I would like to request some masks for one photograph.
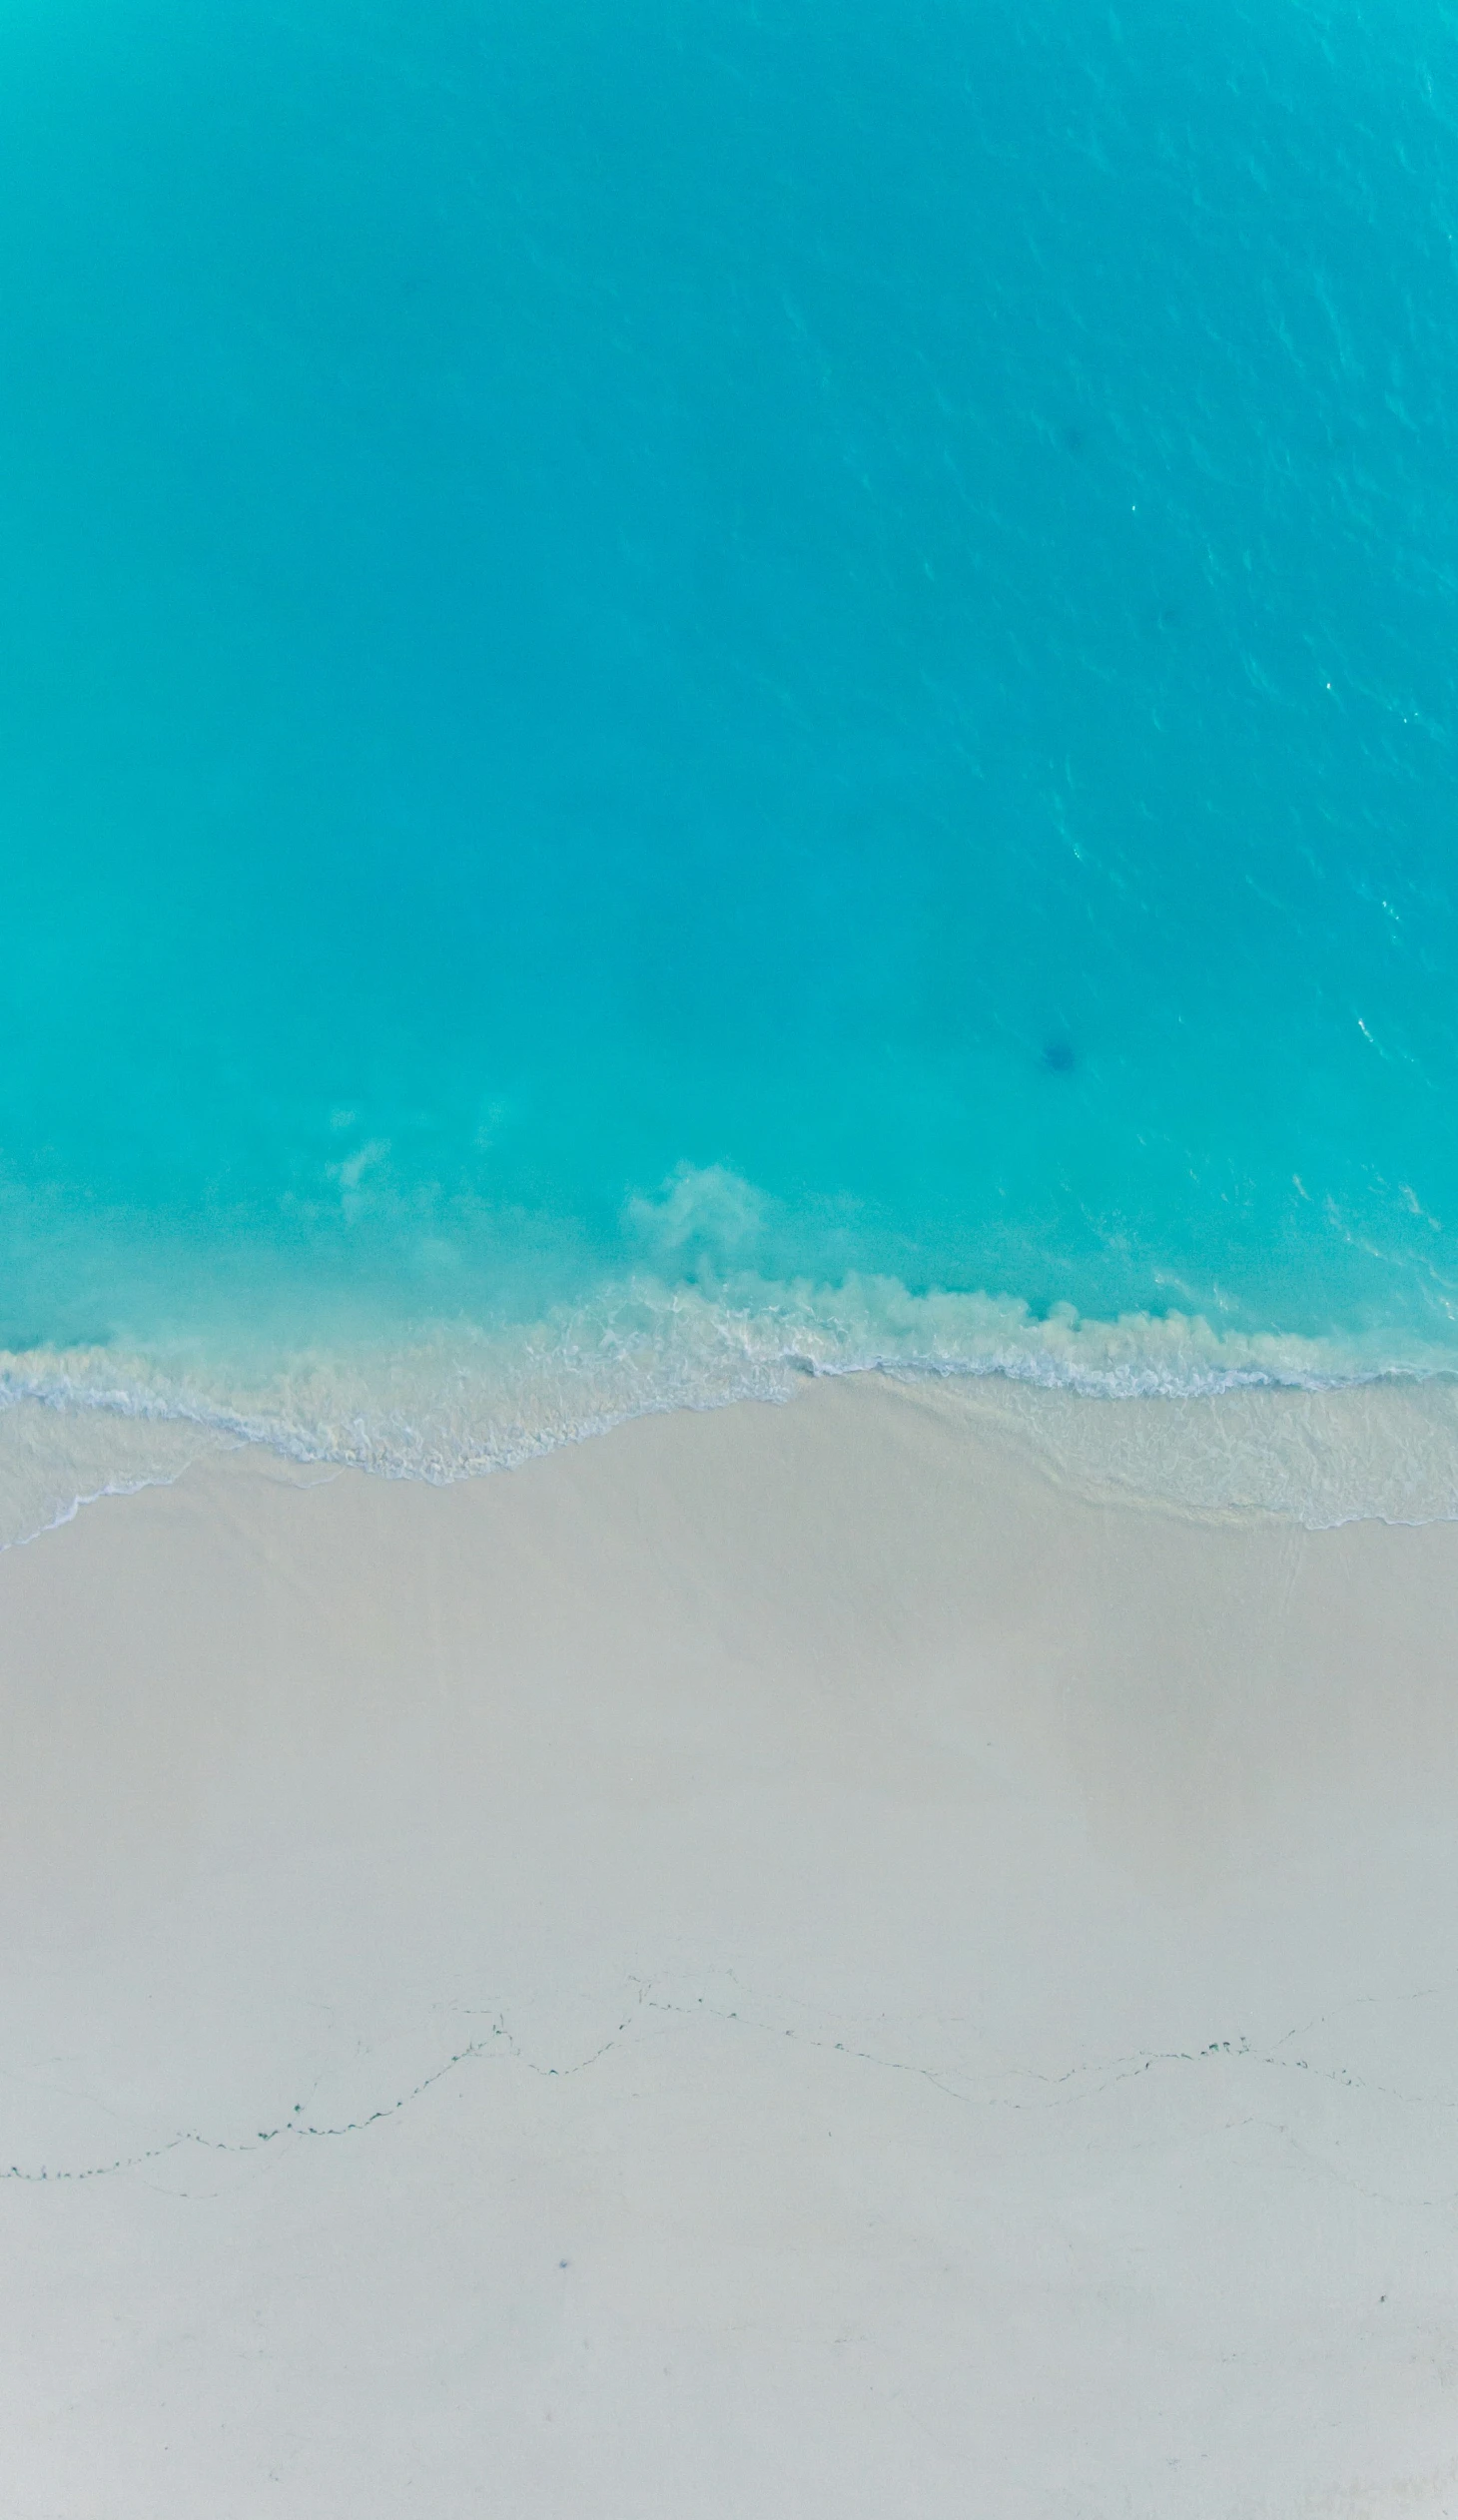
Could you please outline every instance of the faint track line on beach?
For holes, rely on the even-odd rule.
[[[1164,2067],[1221,2064],[1251,2066],[1283,2074],[1302,2074],[1332,2087],[1405,2106],[1458,2112],[1458,2093],[1421,2094],[1367,2081],[1339,2065],[1322,2065],[1279,2053],[1344,2012],[1380,2003],[1413,2003],[1455,1993],[1449,1983],[1410,1990],[1401,1995],[1352,1997],[1286,2032],[1268,2047],[1256,2047],[1242,2034],[1197,2048],[1135,2052],[1047,2074],[1034,2067],[1006,2067],[996,2080],[1036,2085],[1045,2096],[971,2087],[972,2077],[764,2018],[751,2009],[712,2004],[701,1997],[691,2003],[652,1993],[647,1981],[610,2034],[585,2054],[564,2064],[544,2064],[527,2054],[500,2014],[493,2016],[490,2032],[454,2050],[406,2091],[359,2116],[325,2124],[297,2114],[248,2138],[228,2139],[186,2129],[137,2153],[75,2167],[10,2165],[0,2170],[0,2184],[45,2185],[77,2184],[144,2171],[187,2149],[238,2159],[260,2155],[292,2138],[295,2142],[334,2141],[363,2134],[393,2119],[458,2070],[491,2057],[505,2058],[539,2079],[567,2082],[587,2072],[621,2045],[647,2012],[682,2022],[710,2020],[882,2071],[913,2076],[959,2106],[979,2110],[1043,2113],[1084,2103]],[[1230,2123],[1267,2126],[1343,2185],[1358,2186],[1304,2147],[1288,2128],[1257,2113]],[[109,2104],[78,2093],[72,2096],[115,2115]],[[1453,2202],[1456,2192],[1423,2201],[1435,2205]]]
[[[498,2016],[488,2038],[474,2041],[452,2053],[404,2093],[354,2119],[323,2125],[300,2116],[259,2131],[253,2138],[232,2140],[210,2137],[190,2128],[182,2130],[161,2144],[115,2160],[76,2168],[27,2168],[14,2164],[0,2171],[0,2181],[30,2185],[78,2183],[144,2169],[188,2147],[236,2158],[255,2156],[284,2139],[333,2140],[363,2133],[396,2116],[461,2067],[491,2056],[505,2056],[539,2078],[565,2081],[585,2072],[618,2044],[634,2018],[630,2012],[616,2031],[585,2056],[565,2065],[542,2065],[525,2055]],[[90,2104],[114,2114],[104,2102]]]

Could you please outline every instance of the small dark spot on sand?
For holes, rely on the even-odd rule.
[[[1044,1065],[1051,1072],[1065,1075],[1073,1073],[1077,1065],[1077,1055],[1072,1044],[1066,1038],[1055,1038],[1046,1045],[1044,1052]]]
[[[566,2259],[558,2260],[559,2269],[566,2269],[569,2265],[570,2261]]]

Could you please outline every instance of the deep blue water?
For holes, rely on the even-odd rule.
[[[920,1316],[896,1294],[987,1293],[1048,1313],[1203,1317],[1216,1337],[1322,1341],[1325,1364],[1458,1360],[1458,978],[1453,786],[1458,595],[1458,21],[1448,7],[1002,0],[299,0],[207,10],[115,0],[16,0],[0,27],[0,1346],[107,1348],[112,1380],[169,1357],[218,1394],[281,1360],[596,1314],[628,1280],[650,1289],[640,1387],[673,1286],[740,1325],[789,1302],[911,1351],[985,1362],[985,1307]],[[1179,1321],[1146,1343],[1156,1380],[1178,1347]]]

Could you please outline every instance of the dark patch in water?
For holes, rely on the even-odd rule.
[[[1046,1045],[1044,1053],[1044,1065],[1050,1072],[1067,1075],[1074,1072],[1077,1065],[1077,1055],[1071,1043],[1064,1039],[1055,1039]]]

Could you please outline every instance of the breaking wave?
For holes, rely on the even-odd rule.
[[[507,1468],[648,1413],[790,1399],[808,1377],[872,1372],[953,1388],[1025,1435],[1069,1473],[1202,1510],[1262,1509],[1323,1526],[1365,1515],[1419,1522],[1458,1515],[1458,1385],[1444,1356],[1346,1341],[1227,1331],[1182,1313],[1089,1320],[1062,1306],[1041,1317],[1017,1299],[970,1294],[914,1294],[892,1279],[853,1276],[838,1286],[747,1277],[687,1287],[639,1275],[523,1328],[441,1321],[390,1337],[312,1347],[245,1364],[221,1353],[113,1346],[0,1352],[0,1542],[30,1538],[96,1496],[172,1478],[203,1452],[257,1443],[290,1460],[442,1483]]]

